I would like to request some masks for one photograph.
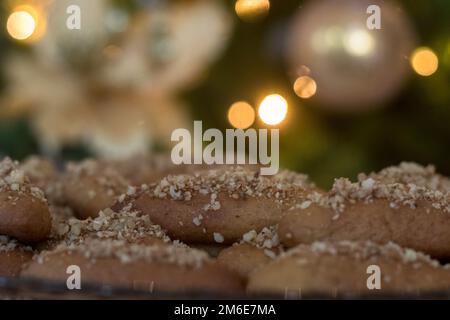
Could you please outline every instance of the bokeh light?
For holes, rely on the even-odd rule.
[[[285,118],[287,114],[288,106],[287,101],[280,95],[276,94],[272,94],[265,97],[261,103],[259,107],[258,112],[259,116],[264,123],[270,125],[276,125],[282,122]]]
[[[30,37],[34,32],[36,28],[36,23],[35,19],[32,14],[26,11],[15,11],[8,17],[7,24],[7,31],[11,37],[17,40],[24,40]]]
[[[372,53],[375,47],[375,40],[371,34],[367,31],[362,29],[353,29],[355,30],[350,30],[345,34],[344,41],[344,46],[347,51],[350,55],[357,56],[364,56],[368,55]]]
[[[437,71],[439,62],[438,58],[434,52],[430,48],[424,47],[420,47],[415,50],[412,54],[410,60],[413,68],[415,72],[422,76],[429,76],[433,74]]]
[[[299,66],[306,65],[313,71],[314,81],[319,85],[314,97],[316,101],[315,107],[338,113],[358,113],[385,106],[387,101],[399,93],[411,68],[406,57],[415,47],[416,33],[405,10],[396,2],[377,0],[349,0],[343,1],[329,0],[305,1],[297,11],[289,28],[285,46],[287,62],[292,74],[297,77],[310,74],[298,74]],[[369,4],[380,6],[382,14],[382,28],[378,30],[368,30],[367,24],[368,15],[364,14]]]
[[[294,92],[301,98],[307,99],[315,95],[315,94],[317,90],[317,85],[315,81],[315,80],[308,76],[302,76],[298,78],[297,79],[294,84]]]
[[[235,10],[237,14],[242,20],[247,21],[254,21],[266,16],[270,8],[270,4],[269,0],[238,0],[235,4]]]
[[[255,119],[255,112],[252,106],[246,102],[240,101],[231,105],[228,112],[228,120],[232,126],[238,129],[245,129],[249,127],[254,123]]]

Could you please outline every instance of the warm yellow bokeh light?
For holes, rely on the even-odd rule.
[[[235,4],[235,10],[238,16],[242,19],[246,21],[252,21],[257,19],[267,14],[270,8],[270,4],[269,0],[238,0]]]
[[[316,93],[317,89],[317,85],[315,81],[315,80],[308,76],[302,76],[298,78],[297,79],[294,84],[294,90],[297,95],[301,98],[307,99],[311,97]]]
[[[15,11],[8,17],[7,24],[7,30],[10,36],[15,39],[20,40],[24,40],[30,37],[34,32],[36,28],[36,23],[35,19],[32,14],[26,11]]]
[[[287,114],[288,105],[286,100],[281,96],[277,94],[273,94],[264,98],[259,107],[258,112],[259,116],[263,122],[269,125],[276,125],[282,122],[285,118]]]
[[[424,47],[420,47],[415,50],[412,54],[410,60],[413,68],[415,72],[422,76],[429,76],[435,73],[438,68],[438,58],[434,52],[430,48]]]
[[[239,101],[231,105],[228,112],[228,120],[232,126],[238,129],[245,129],[249,127],[254,123],[255,117],[255,111],[251,105],[243,101]]]
[[[361,29],[355,29],[350,31],[345,35],[344,40],[344,46],[348,53],[354,56],[365,56],[370,54],[373,52],[375,45],[375,41],[372,35],[368,31]]]

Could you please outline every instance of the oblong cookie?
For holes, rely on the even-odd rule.
[[[33,251],[31,247],[22,245],[15,240],[10,239],[5,236],[0,236],[0,277],[6,276],[7,277],[14,277],[19,275],[24,265],[32,259],[33,255]]]
[[[116,197],[121,194],[126,192],[130,183],[111,166],[107,166],[100,162],[90,159],[75,164],[73,163],[68,164],[66,172],[62,179],[63,187],[63,192],[64,198],[69,206],[74,210],[76,215],[81,219],[97,216],[100,210],[110,207],[114,202]]]
[[[442,179],[436,176],[429,177],[425,175],[412,174],[405,171],[403,176],[390,175],[389,179],[381,175],[361,176],[358,182],[353,183],[343,178],[336,180],[331,191],[327,195],[315,194],[309,195],[309,199],[296,205],[283,217],[279,224],[279,235],[282,243],[289,247],[302,243],[311,243],[315,241],[330,240],[370,240],[380,243],[392,241],[404,246],[419,250],[436,257],[450,257],[450,193],[445,190],[445,183],[441,183]],[[396,172],[406,168],[398,166]],[[438,189],[430,189],[433,185]]]
[[[290,297],[300,297],[307,294],[344,295],[355,295],[376,294],[382,292],[400,295],[406,293],[414,294],[422,292],[436,292],[450,289],[450,271],[448,267],[443,267],[436,261],[423,254],[410,249],[405,249],[393,243],[379,245],[372,242],[358,242],[342,241],[340,242],[316,242],[310,245],[300,245],[283,254],[273,262],[262,267],[250,274],[247,290],[250,294],[274,293]]]
[[[226,293],[238,293],[243,291],[243,285],[241,279],[236,275],[216,264],[203,252],[180,245],[149,246],[140,244],[130,244],[124,241],[105,239],[88,239],[82,244],[71,246],[60,246],[52,251],[42,253],[22,272],[22,276],[66,282],[68,276],[66,272],[68,266],[75,265],[81,269],[81,289],[86,284],[112,285],[117,287],[141,290],[148,290],[152,293],[163,292],[186,292],[195,291],[206,292],[210,291]]]
[[[203,171],[197,173],[165,177],[157,184],[138,194],[131,201],[133,207],[149,215],[151,220],[155,223],[162,226],[172,238],[195,243],[219,243],[230,244],[240,239],[242,235],[250,230],[255,230],[259,231],[266,226],[274,225],[280,220],[285,210],[298,200],[304,198],[312,186],[304,175],[286,172],[270,177],[260,176],[258,170],[253,170],[238,167],[222,169]]]
[[[64,203],[61,180],[60,181],[61,176],[55,164],[48,159],[38,156],[30,156],[20,163],[20,169],[23,170],[25,174],[29,179],[32,184],[40,188],[44,193],[49,203],[60,205]]]
[[[23,171],[18,169],[18,163],[12,161],[6,157],[0,164],[0,235],[6,235],[17,239],[22,242],[37,242],[46,239],[50,233],[51,227],[51,219],[47,201],[41,189],[29,183],[29,179],[25,175]]]

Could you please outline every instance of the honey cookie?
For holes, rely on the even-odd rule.
[[[130,200],[119,198],[119,202],[123,200],[119,206],[128,201],[137,209],[150,216],[151,220],[162,227],[172,238],[191,243],[209,243],[230,244],[240,239],[242,235],[250,230],[259,231],[265,227],[276,224],[281,218],[285,210],[308,193],[311,185],[304,175],[285,172],[269,177],[259,175],[259,171],[237,167],[225,169],[202,171],[192,174],[168,176],[155,185],[149,186],[147,190],[138,192],[135,197]]]
[[[6,157],[0,164],[0,235],[6,235],[17,239],[24,243],[37,242],[46,239],[50,232],[51,228],[51,220],[46,198],[42,190],[30,183],[28,178],[23,171],[18,168],[18,163]]]
[[[261,293],[273,293],[282,295],[299,297],[310,294],[341,295],[358,295],[382,293],[404,294],[408,293],[412,294],[450,289],[450,271],[448,266],[443,267],[436,261],[423,254],[410,249],[405,249],[393,243],[379,245],[372,242],[358,242],[342,241],[333,243],[329,242],[316,242],[310,245],[300,245],[288,251],[272,262],[258,269],[250,275],[247,290],[250,294]]]
[[[393,241],[401,245],[425,252],[436,257],[450,257],[450,192],[444,192],[445,186],[437,176],[425,178],[416,174],[411,174],[404,166],[396,169],[401,169],[403,173],[402,177],[385,179],[382,175],[360,176],[360,180],[355,183],[343,178],[336,180],[331,191],[325,195],[311,193],[307,200],[298,204],[283,217],[279,224],[279,235],[282,243],[289,247],[302,243],[308,243],[325,240],[335,241],[342,240],[369,240],[380,243]]]
[[[63,179],[63,191],[64,197],[68,205],[74,209],[76,215],[81,219],[97,216],[100,210],[110,207],[114,202],[116,197],[121,194],[126,192],[129,185],[128,181],[112,167],[103,165],[102,162],[98,162],[94,160],[89,159],[79,163],[71,163],[67,165],[67,169]]]
[[[33,250],[31,247],[22,245],[15,240],[13,240],[5,236],[0,236],[0,277],[14,277],[19,275],[25,263],[31,261],[33,254]]]
[[[278,255],[282,250],[279,244],[277,230],[277,226],[273,226],[269,227],[265,227],[259,234],[254,230],[248,232],[244,234],[241,241],[221,251],[217,259],[218,262],[226,267],[242,276],[243,278],[247,278],[249,274],[258,268],[268,263]]]
[[[54,163],[48,159],[37,156],[30,156],[20,163],[19,169],[23,170],[25,174],[29,179],[32,184],[40,188],[44,193],[46,198],[51,204],[60,205],[64,203],[61,180],[61,176],[59,171]]]
[[[204,252],[179,245],[150,246],[139,244],[130,244],[122,240],[98,239],[88,239],[83,243],[71,246],[61,245],[54,250],[42,253],[23,271],[22,276],[66,282],[67,278],[66,268],[71,265],[79,265],[81,272],[81,289],[85,283],[93,284],[110,285],[129,289],[148,290],[155,293],[162,292],[187,292],[196,291],[205,292],[238,293],[243,291],[243,285],[241,279],[236,275],[216,264]]]

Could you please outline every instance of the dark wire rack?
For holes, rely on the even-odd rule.
[[[210,291],[194,291],[172,292],[158,290],[154,292],[113,286],[109,285],[89,284],[83,284],[82,290],[69,290],[65,283],[43,279],[29,278],[0,277],[0,299],[48,299],[69,300],[82,299],[111,300],[120,299],[143,300],[250,300],[315,300],[319,299],[334,300],[372,299],[409,300],[428,300],[433,299],[446,300],[450,299],[450,290],[446,291],[422,291],[402,293],[396,292],[375,292],[371,294],[364,293],[360,294],[348,294],[340,292],[333,295],[324,293],[307,294],[302,296],[265,294],[251,295],[233,295]]]

